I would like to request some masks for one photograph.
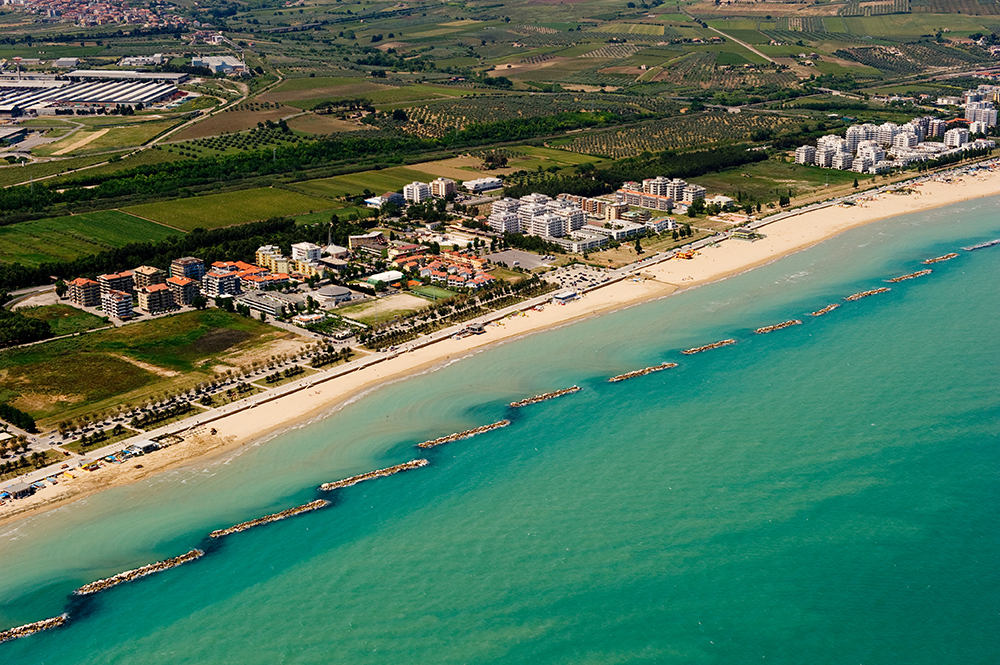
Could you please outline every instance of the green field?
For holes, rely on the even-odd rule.
[[[94,155],[36,163],[25,166],[0,166],[0,186],[4,187],[21,183],[28,183],[31,179],[35,179],[62,173],[69,170],[77,169],[106,161],[115,155],[110,154]],[[115,153],[120,155],[125,153]]]
[[[295,189],[308,194],[332,198],[362,194],[366,189],[380,195],[385,192],[401,190],[403,186],[415,181],[428,182],[436,177],[407,167],[395,167],[374,171],[368,171],[352,174],[302,182],[294,185]]]
[[[36,266],[44,262],[67,261],[139,241],[158,241],[180,233],[177,231],[125,213],[113,210],[23,222],[11,225],[0,227],[0,262],[20,263],[26,266]]]
[[[430,298],[433,300],[448,298],[456,294],[455,293],[446,289],[432,285],[425,285],[418,287],[412,287],[410,290],[414,293]]]
[[[842,171],[795,164],[776,160],[769,160],[713,174],[706,174],[697,178],[697,183],[707,188],[711,193],[723,193],[734,198],[741,191],[749,200],[764,202],[776,202],[782,194],[787,194],[790,189],[793,200],[812,196],[837,186],[850,185],[860,175],[849,171]],[[865,175],[863,179],[872,177]]]
[[[18,311],[25,316],[30,318],[47,321],[54,335],[59,336],[80,332],[109,325],[107,318],[102,318],[90,313],[65,304],[56,304],[35,307],[21,308]]]
[[[187,231],[197,228],[214,228],[239,224],[282,216],[289,216],[328,209],[334,207],[329,201],[277,188],[260,188],[179,199],[163,202],[139,205],[123,209],[138,216]]]
[[[232,354],[249,351],[289,334],[255,320],[215,309],[172,316],[0,353],[0,372],[5,376],[0,388],[0,402],[7,402],[31,414],[46,428],[60,421],[123,404],[137,405],[166,391],[184,389],[210,378],[212,361],[226,362]]]

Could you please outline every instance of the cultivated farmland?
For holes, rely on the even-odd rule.
[[[0,263],[20,263],[26,266],[36,266],[45,262],[68,261],[84,256],[123,246],[131,242],[155,242],[180,233],[176,230],[115,210],[28,221],[0,227]]]
[[[784,127],[790,128],[798,124],[799,120],[782,116],[744,113],[736,114],[715,113],[703,115],[685,116],[653,121],[621,129],[581,134],[565,147],[576,152],[619,158],[637,155],[645,151],[655,152],[667,149],[687,148],[700,145],[741,141],[752,137],[754,133],[764,130],[780,131]]]
[[[214,228],[239,224],[281,216],[287,216],[327,209],[334,207],[329,201],[282,189],[270,188],[253,189],[179,199],[171,201],[139,205],[122,209],[138,216],[187,231],[197,228]]]

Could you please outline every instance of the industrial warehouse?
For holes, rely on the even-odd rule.
[[[143,72],[108,72],[77,70],[59,78],[51,77],[0,76],[0,116],[16,117],[22,115],[52,115],[62,109],[92,108],[141,105],[146,106],[172,98],[179,92],[176,84],[187,78],[185,74],[151,74]]]

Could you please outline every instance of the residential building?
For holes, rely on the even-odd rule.
[[[155,283],[147,286],[141,286],[136,289],[138,300],[139,309],[147,312],[153,314],[169,311],[175,308],[171,288],[165,283]]]
[[[546,213],[532,217],[529,229],[529,234],[532,235],[546,237],[561,237],[567,235],[566,220],[564,217],[547,211]]]
[[[101,303],[104,313],[110,317],[122,320],[126,320],[133,317],[133,303],[132,294],[128,292],[115,290],[112,290],[101,295]]]
[[[810,165],[815,163],[816,148],[810,145],[804,145],[797,148],[795,152],[795,163]]]
[[[490,228],[498,233],[522,233],[523,230],[518,215],[510,212],[493,212],[489,218]]]
[[[984,134],[988,131],[989,127],[983,122],[979,121],[973,121],[969,127],[970,135],[980,134]]]
[[[969,142],[969,130],[964,128],[954,128],[945,132],[944,137],[944,142],[947,147],[960,147]]]
[[[112,273],[98,276],[97,280],[100,285],[101,294],[102,296],[114,290],[131,293],[134,293],[134,283],[132,271],[124,271],[120,273]]]
[[[831,167],[838,170],[850,170],[853,164],[853,156],[848,153],[838,153],[833,156]]]
[[[891,145],[893,140],[898,132],[898,127],[895,123],[887,122],[879,126],[877,132],[876,141],[883,145]]]
[[[698,200],[704,200],[706,195],[706,188],[702,186],[693,184],[688,184],[684,189],[682,200],[686,203],[691,203]]]
[[[137,289],[154,285],[165,283],[166,277],[165,271],[151,266],[140,266],[133,271],[134,288]]]
[[[241,293],[240,279],[237,273],[233,271],[217,271],[213,270],[205,274],[202,280],[202,289],[206,296],[215,297],[226,295],[235,295]]]
[[[440,198],[446,198],[447,196],[457,194],[457,190],[456,181],[449,179],[440,177],[430,182],[431,192],[432,196]]]
[[[284,258],[279,247],[272,245],[265,245],[258,248],[255,253],[255,263],[260,266],[269,270],[275,270],[274,263],[279,258]],[[213,268],[217,268],[221,267],[213,264]]]
[[[175,259],[171,262],[170,273],[170,277],[181,277],[197,281],[201,280],[205,273],[205,266],[202,259],[188,256]]]
[[[322,254],[322,248],[318,245],[308,242],[295,243],[291,245],[291,250],[292,260],[297,261],[318,261]]]
[[[947,122],[940,119],[930,119],[928,123],[927,136],[938,138],[943,137],[945,132],[947,129]]]
[[[430,198],[432,195],[431,188],[429,184],[417,181],[415,181],[403,187],[403,196],[408,201],[418,203]]]
[[[75,304],[81,307],[96,307],[101,303],[102,285],[96,281],[81,277],[67,282],[69,299]]]
[[[178,306],[190,306],[195,296],[198,296],[198,282],[193,279],[181,276],[172,276],[166,280],[166,284],[169,288],[172,294],[174,304]]]
[[[893,140],[892,144],[894,148],[910,148],[914,147],[919,143],[918,138],[915,134],[908,132],[904,132],[896,135]]]
[[[832,165],[833,158],[836,153],[836,150],[829,148],[818,148],[815,154],[815,165],[828,168]]]

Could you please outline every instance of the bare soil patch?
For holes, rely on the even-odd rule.
[[[359,123],[351,121],[341,120],[331,116],[323,115],[311,114],[298,116],[288,121],[288,124],[292,129],[313,134],[327,134],[337,132],[358,131],[366,128]]]
[[[241,131],[253,128],[260,122],[269,120],[276,121],[284,117],[301,112],[297,108],[286,106],[281,106],[275,109],[229,111],[224,111],[191,126],[170,137],[170,141],[179,141],[214,136],[227,132]]]

